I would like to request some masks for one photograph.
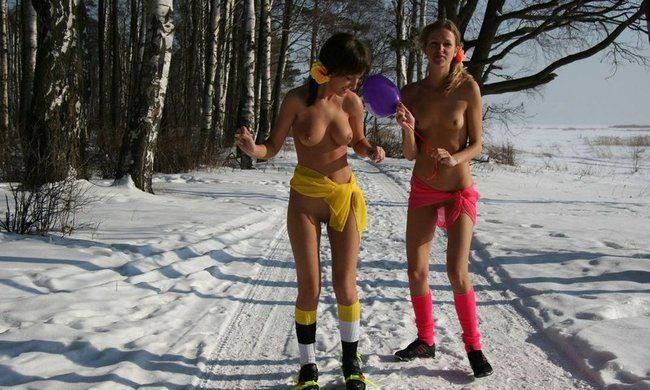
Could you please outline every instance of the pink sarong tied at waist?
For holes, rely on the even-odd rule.
[[[459,217],[461,213],[467,214],[475,225],[476,221],[477,207],[477,202],[480,196],[473,185],[464,189],[452,192],[447,192],[434,189],[417,177],[412,176],[410,183],[411,189],[408,204],[408,210],[420,207],[438,204],[436,226],[448,231],[448,227],[453,225]],[[448,218],[445,214],[445,206],[451,199],[454,203],[453,208]]]

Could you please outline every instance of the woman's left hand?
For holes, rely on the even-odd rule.
[[[373,162],[378,163],[384,160],[385,156],[385,152],[383,148],[380,146],[374,146],[369,149],[368,157],[373,161]]]
[[[446,166],[450,167],[457,166],[458,162],[446,149],[438,148],[433,150],[432,156],[438,163]]]

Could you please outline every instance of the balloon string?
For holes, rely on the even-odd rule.
[[[425,147],[425,151],[426,151],[428,155],[432,156],[433,152],[433,149],[426,139],[423,138],[415,128],[416,127],[409,127],[411,126],[407,127],[421,140]],[[425,178],[428,180],[432,180],[436,178],[438,171],[438,161],[434,159],[434,172],[429,176]]]

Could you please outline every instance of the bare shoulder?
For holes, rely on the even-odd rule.
[[[292,89],[287,92],[283,100],[284,104],[290,107],[295,108],[305,107],[308,95],[308,89],[306,85],[303,85]]]
[[[356,93],[352,91],[348,91],[343,98],[342,106],[344,110],[350,114],[360,115],[363,112],[364,108],[362,100]]]
[[[406,104],[416,98],[419,92],[420,87],[419,86],[419,81],[418,81],[411,83],[404,86],[401,90],[401,95],[402,101]]]
[[[468,77],[467,79],[463,81],[461,85],[459,86],[458,91],[464,98],[469,99],[476,99],[481,97],[481,93],[480,88],[478,84],[472,77]]]

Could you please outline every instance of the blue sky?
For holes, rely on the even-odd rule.
[[[542,88],[537,96],[528,96],[524,94],[510,94],[502,96],[524,102],[528,116],[533,116],[526,120],[527,123],[546,124],[582,124],[589,125],[608,124],[635,124],[650,125],[650,70],[636,64],[624,64],[619,66],[614,75],[609,64],[601,62],[602,54],[562,67],[557,71],[558,77]],[[489,103],[492,99],[503,99],[503,97],[488,96],[484,99]],[[650,57],[650,51],[646,44],[645,55]]]

